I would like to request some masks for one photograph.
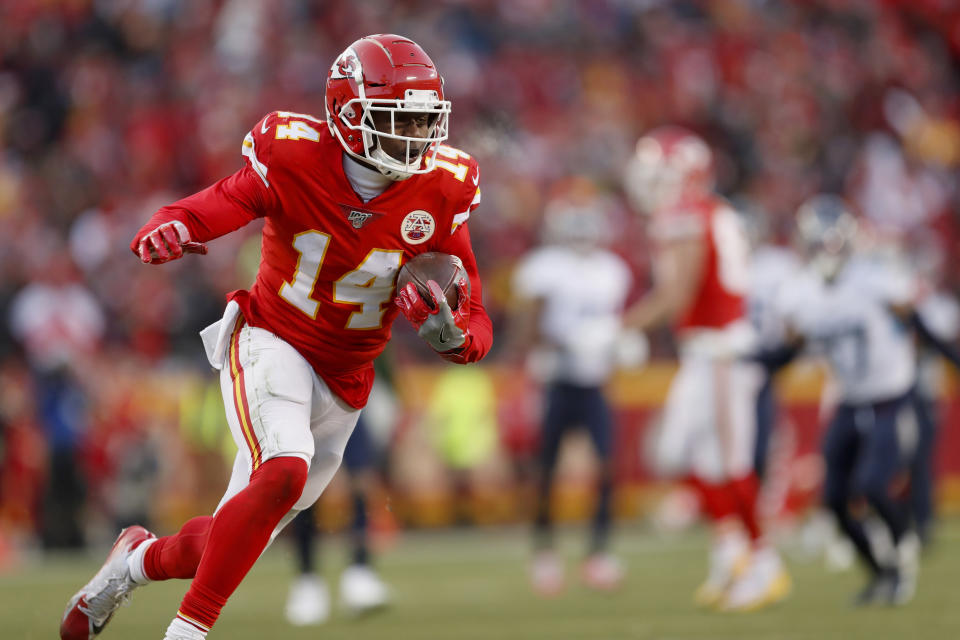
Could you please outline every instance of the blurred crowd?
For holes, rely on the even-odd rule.
[[[492,318],[502,332],[510,272],[521,255],[537,242],[544,204],[575,180],[588,180],[621,204],[621,168],[642,131],[667,122],[691,127],[717,150],[720,192],[753,217],[769,239],[786,243],[796,205],[815,191],[843,192],[878,234],[902,244],[937,285],[958,289],[960,276],[943,268],[958,248],[956,174],[960,161],[960,8],[941,1],[824,0],[819,2],[600,0],[589,2],[534,0],[326,0],[8,0],[0,5],[0,448],[0,532],[39,533],[46,546],[83,545],[83,522],[91,512],[113,525],[144,518],[144,497],[160,475],[185,483],[202,471],[197,451],[216,452],[222,443],[206,429],[203,398],[210,381],[196,332],[221,316],[224,292],[249,285],[258,259],[258,225],[212,243],[210,253],[159,268],[140,265],[125,246],[154,209],[207,185],[241,167],[240,144],[249,127],[272,109],[323,115],[323,88],[331,61],[350,42],[366,33],[395,32],[421,43],[442,71],[453,107],[450,143],[479,157],[485,200],[470,222]],[[636,271],[641,288],[648,282],[645,240],[623,205],[618,206],[616,248]],[[413,333],[398,326],[397,365],[430,357]],[[492,363],[510,355],[494,351]]]

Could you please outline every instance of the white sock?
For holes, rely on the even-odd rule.
[[[148,547],[158,540],[155,538],[149,538],[136,547],[127,560],[129,574],[134,583],[141,587],[152,581],[146,576],[143,564],[146,551]]]
[[[164,640],[205,640],[207,632],[201,630],[196,626],[187,622],[178,615],[167,628]]]

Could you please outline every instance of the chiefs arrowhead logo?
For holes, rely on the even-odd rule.
[[[433,216],[429,212],[422,210],[416,210],[407,214],[404,218],[401,224],[401,234],[405,241],[410,244],[420,244],[430,239],[434,233],[436,226]]]
[[[352,48],[347,48],[335,61],[331,69],[331,79],[351,78],[358,81],[362,81],[362,71],[361,64],[357,55]]]

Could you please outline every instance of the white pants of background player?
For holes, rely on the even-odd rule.
[[[660,435],[656,447],[657,465],[664,474],[673,476],[691,473],[705,481],[715,483],[744,477],[752,471],[756,430],[756,397],[762,381],[762,373],[756,365],[736,359],[689,355],[681,357],[680,367],[671,384],[662,420]]]
[[[342,460],[343,452],[361,411],[351,407],[333,393],[305,359],[289,344],[269,331],[245,325],[236,303],[230,302],[222,319],[201,332],[208,358],[212,366],[220,371],[220,383],[230,430],[238,448],[229,485],[216,511],[248,485],[252,471],[271,458],[282,456],[294,456],[305,460],[309,467],[308,478],[300,498],[273,531],[270,542],[301,511],[312,505],[331,481]]]

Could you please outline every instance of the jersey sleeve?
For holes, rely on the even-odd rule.
[[[196,193],[159,209],[137,233],[131,243],[131,249],[135,254],[143,236],[165,222],[178,221],[186,225],[192,240],[204,242],[214,239],[244,226],[255,219],[269,214],[276,202],[275,194],[267,179],[269,168],[271,146],[265,132],[270,121],[276,118],[276,114],[270,113],[243,138],[242,154],[246,161],[245,166],[235,173]]]
[[[480,175],[479,165],[472,157],[466,156],[467,164],[457,166],[465,166],[466,170],[463,182],[464,186],[461,197],[455,208],[450,230],[451,235],[455,233],[459,227],[467,222],[471,214],[479,205],[481,201],[481,190],[479,185]]]
[[[891,265],[884,269],[885,273],[874,280],[879,294],[886,303],[895,306],[913,304],[916,300],[918,291],[917,282],[908,268],[904,265]]]
[[[467,341],[463,346],[451,353],[441,354],[445,359],[458,364],[465,364],[478,361],[484,357],[492,345],[493,337],[492,324],[482,301],[482,286],[476,261],[472,248],[467,224],[463,222],[437,250],[458,256],[462,261],[470,279],[471,294],[470,299],[469,330]]]

